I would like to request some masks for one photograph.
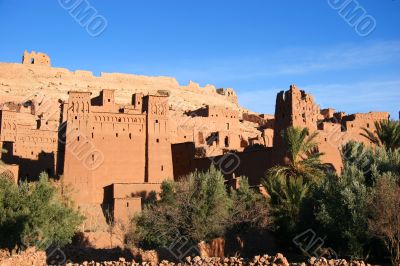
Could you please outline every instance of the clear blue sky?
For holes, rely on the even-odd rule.
[[[143,0],[109,1],[88,0],[109,23],[104,33],[97,37],[91,37],[56,0],[19,1],[11,0],[0,0],[0,62],[19,62],[24,49],[42,51],[51,56],[53,66],[64,67],[72,70],[79,69],[91,70],[96,73],[105,72],[120,72],[160,76],[174,76],[182,85],[192,80],[202,85],[213,84],[219,87],[233,87],[238,93],[241,104],[255,111],[273,114],[276,93],[294,83],[312,93],[321,107],[332,107],[345,112],[389,111],[397,120],[400,103],[400,0],[359,0],[360,5],[376,20],[376,29],[368,37],[362,37],[339,16],[338,12],[330,7],[327,0],[256,0],[246,1],[200,0]]]

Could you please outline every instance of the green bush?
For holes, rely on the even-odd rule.
[[[366,186],[364,174],[354,166],[347,166],[341,176],[329,175],[319,187],[313,192],[313,200],[315,200],[315,218],[320,226],[318,231],[326,237],[328,243],[334,246],[335,251],[345,255],[351,255],[359,258],[363,258],[365,254],[364,249],[368,241],[367,222],[368,215],[367,206],[367,200],[372,190]]]
[[[207,241],[213,238],[223,235],[226,225],[229,221],[229,208],[233,205],[224,185],[224,178],[222,174],[213,167],[208,172],[194,172],[185,179],[180,182],[175,182],[167,181],[162,184],[162,190],[159,201],[154,204],[146,206],[141,215],[135,218],[134,223],[135,227],[129,237],[130,241],[138,242],[146,248],[152,248],[165,246],[170,244],[175,240],[177,236],[184,236],[190,241],[197,243],[203,240]]]
[[[389,180],[393,183],[398,182],[400,166],[400,149],[386,149],[382,147],[368,148],[363,144],[354,142],[350,142],[342,148],[343,170],[341,175],[332,174],[328,175],[325,179],[313,192],[312,199],[313,203],[314,217],[319,233],[326,236],[326,242],[338,252],[343,255],[349,255],[353,257],[366,258],[372,253],[380,252],[382,245],[368,229],[368,221],[381,221],[381,217],[377,216],[376,206],[381,206],[386,205],[384,197],[377,197],[377,184],[383,180]],[[374,198],[374,204],[370,205],[371,198]]]
[[[20,248],[34,246],[41,249],[45,249],[51,245],[63,246],[71,242],[71,240],[79,224],[83,221],[83,217],[77,212],[58,199],[56,188],[50,183],[46,174],[42,173],[38,182],[30,183],[23,183],[19,186],[0,176],[0,247],[11,248],[19,247]]]
[[[243,232],[249,229],[257,229],[262,230],[268,227],[270,223],[268,203],[265,198],[261,193],[254,191],[250,186],[246,177],[242,177],[244,178],[240,178],[240,187],[236,190],[231,187],[230,195],[232,202],[232,207],[230,211],[230,226],[231,232]]]
[[[393,265],[400,265],[400,192],[400,188],[396,181],[398,181],[391,176],[385,175],[378,179],[375,191],[371,198],[369,203],[370,217],[368,225],[371,234],[382,240],[388,252],[390,252]]]
[[[196,244],[202,241],[208,241],[225,235],[228,230],[236,230],[245,226],[264,226],[267,222],[265,200],[250,190],[247,179],[243,179],[240,190],[229,193],[224,183],[225,179],[221,172],[212,167],[206,172],[194,172],[185,179],[179,182],[163,182],[159,201],[146,207],[143,212],[132,221],[132,231],[127,235],[129,243],[148,248],[156,248],[170,245],[179,237],[184,237],[189,243]]]

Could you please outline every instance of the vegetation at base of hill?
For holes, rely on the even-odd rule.
[[[148,205],[141,214],[133,219],[131,231],[128,235],[128,241],[132,244],[139,245],[146,248],[154,248],[168,246],[175,242],[177,238],[184,237],[190,243],[198,243],[202,241],[209,241],[215,238],[222,236],[229,231],[242,230],[246,228],[263,227],[268,226],[268,218],[266,202],[260,194],[253,191],[244,177],[241,183],[241,188],[236,191],[227,191],[223,174],[213,167],[206,172],[194,172],[178,183],[169,181],[162,184],[161,199],[154,204]]]
[[[6,248],[13,249],[17,247],[20,249],[34,246],[41,249],[45,249],[52,245],[63,246],[71,242],[71,240],[83,219],[81,215],[71,207],[69,202],[64,202],[58,195],[57,190],[49,181],[47,174],[42,173],[38,182],[17,184],[4,177],[0,176],[0,248]]]

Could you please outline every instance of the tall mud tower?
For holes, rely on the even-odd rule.
[[[147,127],[146,160],[146,168],[145,183],[160,183],[164,180],[173,178],[173,174],[171,152],[171,142],[169,134],[168,121],[168,97],[162,96],[149,96],[144,97],[143,107],[147,112]]]
[[[274,145],[277,149],[277,154],[281,159],[284,154],[285,148],[282,137],[282,132],[289,127],[294,126],[292,127],[308,128],[309,131],[312,132],[317,130],[318,119],[321,117],[320,112],[320,107],[316,105],[312,96],[298,89],[295,85],[291,85],[289,90],[279,92],[276,99],[275,121],[274,136]]]

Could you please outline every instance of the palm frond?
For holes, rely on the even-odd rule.
[[[376,145],[386,147],[384,148],[392,150],[400,148],[400,125],[398,121],[388,120],[381,120],[374,123],[375,127],[375,131],[371,131],[365,128],[362,128],[363,132],[361,135],[369,140]]]

